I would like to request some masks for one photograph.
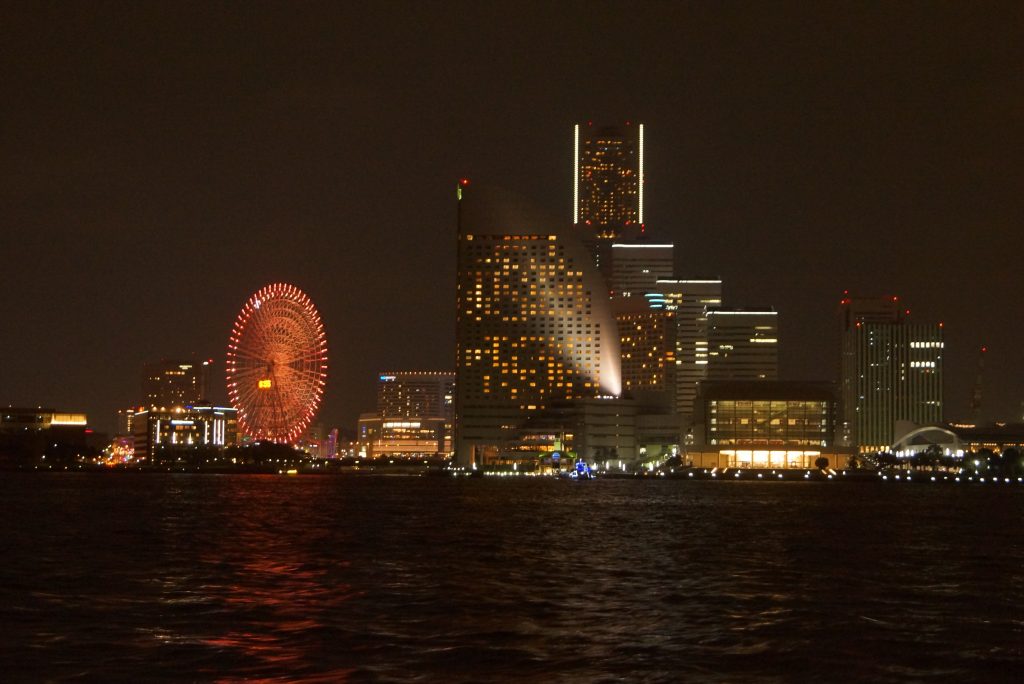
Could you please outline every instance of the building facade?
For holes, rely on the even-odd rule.
[[[714,309],[706,312],[708,337],[707,380],[775,380],[778,376],[778,315],[774,310]]]
[[[886,451],[893,444],[896,422],[905,420],[918,425],[933,425],[941,422],[943,415],[943,359],[944,345],[942,324],[910,323],[909,311],[900,304],[898,297],[854,298],[846,296],[841,302],[841,364],[842,442],[863,452]]]
[[[612,300],[612,306],[618,327],[621,355],[621,379],[623,392],[634,395],[647,392],[664,393],[666,408],[674,409],[676,384],[676,340],[677,328],[674,311],[666,311],[663,307],[653,308],[646,297],[618,297]]]
[[[552,402],[620,394],[618,331],[610,311],[606,285],[577,236],[560,227],[557,221],[532,211],[522,201],[501,191],[472,187],[463,181],[459,187],[456,311],[455,456],[459,464],[479,463],[496,457],[528,414],[546,409]]]
[[[386,371],[378,374],[377,397],[377,413],[385,418],[410,417],[439,417],[452,419],[455,373],[440,371]]]
[[[662,279],[657,282],[658,291],[661,296],[661,305],[675,316],[676,328],[676,390],[675,394],[676,408],[684,428],[688,431],[692,421],[694,403],[700,382],[707,378],[708,356],[708,311],[722,307],[722,281],[718,279],[683,280],[679,279]]]
[[[412,417],[384,417],[375,413],[360,416],[358,424],[357,437],[360,457],[369,459],[386,458],[412,459],[446,457],[450,451],[450,424],[444,418]]]
[[[135,413],[133,424],[134,430],[134,455],[136,462],[150,463],[160,447],[169,447],[183,449],[205,447],[223,447],[238,444],[237,409],[204,405],[196,405],[188,408],[160,409],[147,409]]]
[[[358,422],[357,437],[360,454],[365,458],[414,458],[447,456],[451,454],[454,416],[454,395],[455,373],[438,371],[387,371],[378,374],[377,397],[377,412],[362,415]]]
[[[90,448],[104,440],[103,436],[95,434],[88,426],[86,413],[57,411],[51,408],[31,407],[0,407],[0,464],[23,466],[33,464],[66,464],[77,460],[83,454],[89,453]]]
[[[849,453],[835,447],[836,404],[834,386],[830,383],[756,381],[702,382],[696,409],[697,445],[688,451],[688,459],[696,467],[738,468],[813,469],[817,460],[824,457],[832,468],[846,467]]]
[[[608,238],[619,236],[626,227],[644,223],[643,183],[644,179],[643,151],[644,125],[628,123],[621,126],[594,126],[590,123],[574,126],[574,224],[589,226],[588,232]]]
[[[144,408],[155,408],[170,409],[202,403],[207,397],[211,360],[179,359],[164,359],[144,364],[142,383],[143,403]]]
[[[674,246],[670,244],[656,244],[637,241],[629,243],[616,242],[611,245],[611,270],[610,287],[612,296],[641,296],[658,291],[658,280],[672,279],[674,271]]]

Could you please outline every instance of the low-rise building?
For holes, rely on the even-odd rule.
[[[207,405],[197,405],[167,410],[148,409],[134,413],[134,457],[136,462],[145,463],[150,461],[159,447],[223,447],[238,444],[237,409]]]
[[[687,450],[686,459],[696,467],[738,468],[811,469],[821,457],[827,459],[830,468],[845,468],[853,449],[837,449],[834,438],[836,415],[835,389],[831,383],[763,381],[702,382],[697,401],[696,445]]]
[[[430,458],[447,456],[446,421],[443,417],[383,417],[375,413],[368,413],[360,416],[358,426],[358,439],[359,453],[361,457],[373,459],[382,458]]]

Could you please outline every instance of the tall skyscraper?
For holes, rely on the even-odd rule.
[[[574,224],[589,226],[591,233],[608,238],[620,236],[627,227],[644,223],[644,163],[643,149],[644,125],[627,123],[623,126],[610,126],[576,125],[574,129]]]
[[[776,380],[778,376],[778,339],[777,312],[770,310],[716,309],[707,311],[708,351],[707,380]]]
[[[688,426],[692,420],[695,399],[699,383],[707,378],[708,354],[708,329],[707,312],[722,305],[722,281],[718,279],[684,280],[675,279],[661,279],[656,284],[666,310],[674,313],[677,328],[676,341],[676,407],[684,426]]]
[[[164,359],[144,365],[142,382],[143,404],[145,408],[166,408],[183,407],[196,404],[206,399],[209,378],[210,360],[183,359]]]
[[[531,211],[523,202],[499,191],[473,186],[464,181],[459,184],[456,310],[456,460],[464,464],[482,462],[496,454],[506,436],[532,412],[541,411],[555,401],[620,394],[618,331],[609,309],[608,290],[576,236],[561,228],[558,221]]]
[[[893,444],[896,421],[907,421],[920,425],[939,423],[943,416],[943,357],[944,345],[942,324],[922,324],[908,322],[910,311],[901,306],[898,297],[856,298],[845,296],[841,302],[841,392],[842,414],[841,437],[846,445],[858,447],[862,452],[886,450]]]
[[[626,124],[621,126],[594,126],[590,123],[574,127],[574,148],[573,217],[576,233],[584,243],[605,281],[609,283],[613,282],[613,243],[633,240],[643,232],[644,216],[643,125]]]

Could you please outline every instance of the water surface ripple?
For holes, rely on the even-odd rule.
[[[47,474],[5,474],[0,481],[0,661],[4,680],[203,681],[582,681],[1015,681],[1024,662],[1024,488],[963,486],[605,480],[583,483],[536,479],[453,480],[441,478]]]

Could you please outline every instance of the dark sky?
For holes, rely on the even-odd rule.
[[[322,422],[352,428],[359,410],[372,410],[375,374],[380,369],[441,369],[453,365],[454,183],[461,175],[503,185],[570,219],[573,122],[645,121],[648,230],[676,243],[682,276],[723,276],[728,305],[774,305],[780,312],[783,375],[797,380],[837,377],[837,304],[843,292],[902,295],[918,320],[944,321],[947,334],[947,418],[964,416],[974,380],[977,346],[987,343],[986,402],[991,417],[1019,415],[1024,397],[1024,210],[1024,48],[1024,5],[973,3],[598,3],[54,3],[7,3],[0,12],[0,402],[86,411],[99,429],[112,429],[114,409],[137,402],[143,361],[193,353],[222,360],[230,325],[246,297],[267,282],[287,280],[309,293],[325,321],[332,360]]]

